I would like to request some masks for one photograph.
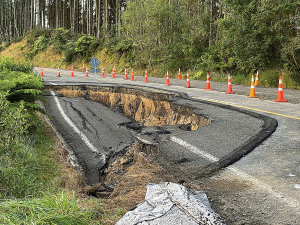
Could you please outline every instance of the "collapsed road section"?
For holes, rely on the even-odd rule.
[[[209,175],[234,162],[255,148],[276,129],[277,121],[266,116],[251,112],[239,110],[229,106],[224,107],[216,104],[192,99],[182,93],[164,92],[157,90],[130,86],[102,85],[73,85],[46,85],[45,99],[50,103],[46,108],[53,122],[76,156],[80,165],[90,184],[98,183],[108,164],[119,156],[124,155],[127,149],[138,139],[142,144],[141,150],[151,155],[153,159],[165,168],[180,183],[189,182],[194,179]],[[94,151],[83,141],[86,137],[98,151]],[[62,117],[60,111],[64,111],[68,119]],[[74,131],[73,126],[78,128],[81,132]],[[72,121],[73,125],[67,122],[68,120]]]

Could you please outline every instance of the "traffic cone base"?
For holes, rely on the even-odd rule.
[[[203,90],[212,90],[214,89],[211,89],[210,84],[211,83],[207,83],[206,86],[207,87]]]
[[[225,94],[234,94],[236,92],[232,91],[229,91],[225,92]]]
[[[286,102],[288,101],[284,99],[280,100],[276,100],[278,99],[274,100],[274,102]]]
[[[251,88],[250,93],[251,94],[247,97],[252,98],[256,98],[259,97],[255,95],[255,89],[253,88]]]

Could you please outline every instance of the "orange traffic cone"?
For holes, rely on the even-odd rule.
[[[147,68],[145,71],[145,82],[148,83],[149,82],[147,72]]]
[[[58,67],[57,77],[58,77],[62,76],[60,74],[59,68]]]
[[[125,77],[123,78],[127,80],[128,79],[127,70],[125,67]]]
[[[178,78],[179,79],[181,79],[181,74],[180,69],[179,67]]]
[[[72,63],[71,76],[72,77],[74,77],[73,65]]]
[[[112,78],[116,78],[115,75],[115,65],[113,68]]]
[[[203,90],[212,90],[210,84],[210,82],[209,73],[207,73],[207,78],[206,89]]]
[[[44,77],[43,68],[41,68],[41,77]]]
[[[132,67],[131,75],[131,79],[129,80],[134,81],[135,79],[134,78],[133,69]]]
[[[257,73],[255,81],[255,86],[258,86],[258,80],[259,74],[257,69]]]
[[[186,86],[187,88],[191,88],[189,77],[189,73],[187,71],[187,82]]]
[[[230,74],[229,72],[228,79],[228,91],[224,93],[227,94],[232,94],[236,93],[232,91],[231,78]]]
[[[86,66],[86,72],[85,77],[88,77],[88,68]]]
[[[84,65],[83,63],[82,72],[84,72]]]
[[[283,87],[282,82],[282,78],[280,75],[279,80],[278,95],[276,100],[273,101],[276,102],[286,102],[288,101],[284,99],[283,96]]]
[[[102,71],[102,77],[105,77],[104,68],[103,66]]]
[[[251,80],[251,84],[250,95],[247,97],[255,98],[258,96],[255,96],[255,87],[254,76],[253,74]]]
[[[172,84],[170,84],[168,71],[167,71],[166,84],[164,85],[169,86]]]

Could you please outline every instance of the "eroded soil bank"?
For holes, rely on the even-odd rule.
[[[67,97],[83,97],[100,103],[108,107],[113,108],[132,118],[143,126],[147,127],[172,125],[181,124],[189,125],[191,130],[195,130],[199,127],[209,125],[211,122],[210,118],[195,114],[192,107],[184,106],[173,103],[172,99],[180,97],[173,94],[168,94],[156,92],[150,92],[134,89],[119,87],[91,86],[85,85],[81,85],[79,86],[45,86],[45,89],[52,90],[60,93]]]

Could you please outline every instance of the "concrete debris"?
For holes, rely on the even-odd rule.
[[[165,182],[166,183],[155,184],[151,183],[147,185],[147,191],[144,202],[140,204],[133,210],[128,212],[118,221],[116,225],[172,225],[176,224],[193,225],[199,224],[212,225],[225,225],[221,219],[211,208],[209,202],[205,193],[198,191],[190,190],[181,185],[173,183]]]

